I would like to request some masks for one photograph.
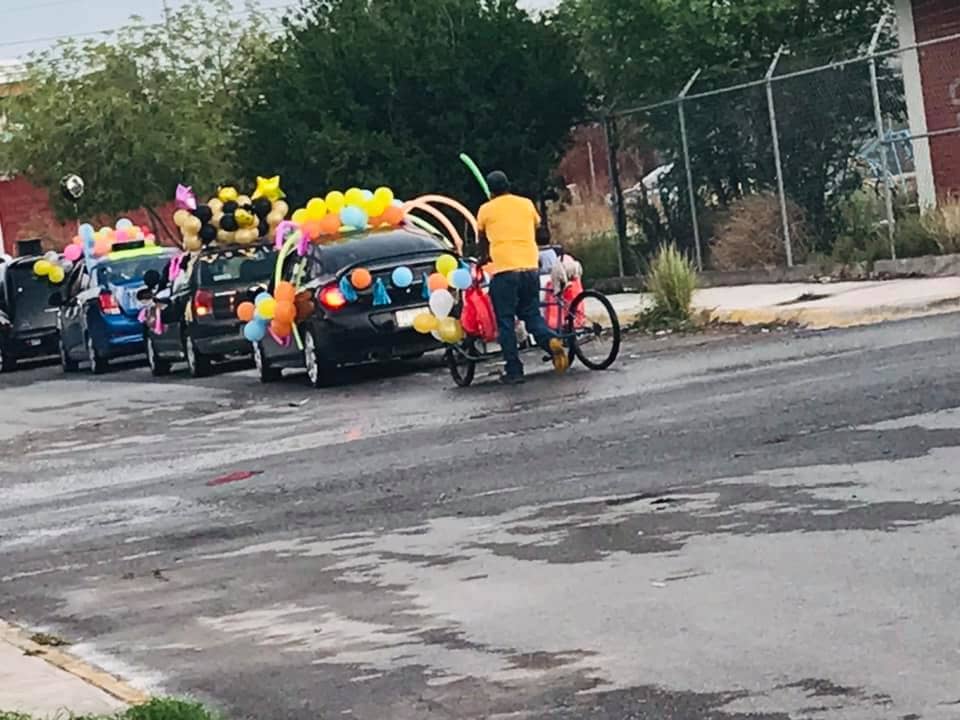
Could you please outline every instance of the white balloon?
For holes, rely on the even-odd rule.
[[[44,255],[44,259],[51,263],[56,264],[59,260],[59,256],[57,252],[53,251],[49,251]]]
[[[444,318],[449,316],[455,304],[453,296],[446,290],[436,290],[431,295],[429,305],[432,312],[438,318]]]

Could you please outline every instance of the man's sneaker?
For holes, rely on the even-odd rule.
[[[504,373],[500,373],[499,380],[500,384],[510,386],[525,384],[525,377],[522,375],[511,375]]]
[[[556,373],[561,374],[567,371],[569,367],[569,359],[566,347],[561,339],[557,338],[552,338],[549,343],[554,368]]]

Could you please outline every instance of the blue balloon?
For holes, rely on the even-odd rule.
[[[95,242],[95,230],[92,225],[85,223],[78,227],[78,234],[85,244]]]
[[[267,326],[263,323],[256,321],[251,321],[244,326],[243,333],[246,340],[253,343],[260,342],[265,338],[267,330]]]
[[[368,214],[362,209],[355,206],[348,206],[343,209],[340,214],[340,218],[343,225],[358,229],[366,229],[368,222]]]
[[[450,282],[456,289],[465,290],[471,286],[472,282],[472,278],[469,270],[461,268],[451,273],[450,278]]]
[[[395,287],[400,288],[407,288],[412,284],[414,277],[413,273],[409,267],[402,266],[397,268],[396,268],[392,274],[392,282]]]
[[[272,299],[272,295],[267,292],[262,292],[256,296],[255,301],[255,305],[259,305],[267,300]]]
[[[132,221],[126,218],[122,218],[116,222],[116,229],[125,229],[123,230],[131,229],[134,225]]]
[[[364,200],[368,202],[374,198],[374,193],[367,189],[363,189],[362,193]]]

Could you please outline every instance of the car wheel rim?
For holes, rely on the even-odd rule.
[[[259,343],[255,343],[253,346],[254,363],[258,371],[263,372],[263,359],[261,353],[261,349]]]
[[[192,339],[189,336],[186,340],[186,346],[187,362],[191,369],[196,369],[196,354],[194,346]]]
[[[92,369],[97,365],[97,360],[95,350],[92,339],[88,341],[88,358]]]
[[[146,345],[147,345],[147,355],[148,363],[151,369],[156,369],[156,359],[155,350],[153,344],[152,339],[148,337]]]
[[[305,362],[308,376],[311,381],[316,383],[319,378],[319,366],[317,362],[314,342],[311,335],[308,333],[304,344],[305,348]]]

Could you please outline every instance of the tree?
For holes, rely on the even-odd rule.
[[[311,0],[287,22],[284,34],[274,45],[271,59],[261,63],[241,121],[247,144],[271,158],[293,199],[300,201],[327,190],[352,185],[391,184],[402,197],[437,191],[480,202],[478,187],[457,159],[459,152],[469,152],[485,169],[504,168],[522,190],[536,194],[545,190],[568,141],[571,126],[586,115],[590,84],[578,65],[576,50],[547,18],[533,18],[517,7],[515,0]],[[252,174],[257,168],[249,157],[244,169]]]
[[[142,206],[150,210],[171,200],[178,182],[209,188],[236,176],[236,148],[230,119],[238,96],[243,92],[246,67],[265,43],[259,30],[264,19],[253,11],[221,33],[225,18],[237,13],[228,0],[213,0],[207,3],[193,3],[171,13],[166,27],[151,26],[138,19],[102,40],[65,40],[51,50],[30,58],[27,67],[26,92],[6,105],[12,137],[0,147],[0,167],[24,175],[50,191],[52,203],[62,218],[71,212],[57,191],[59,178],[69,172],[78,173],[87,183],[80,210],[86,216],[113,215]]]

